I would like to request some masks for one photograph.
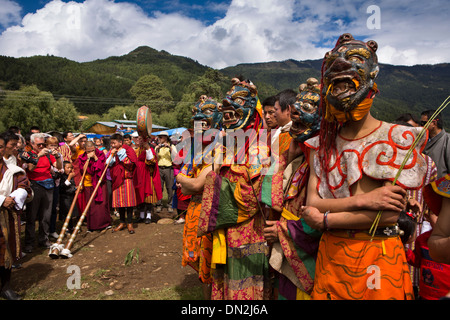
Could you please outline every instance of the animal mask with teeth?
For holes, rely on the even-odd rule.
[[[225,129],[239,129],[247,127],[252,121],[258,104],[257,87],[247,80],[241,81],[237,78],[232,78],[232,87],[223,100],[223,104],[221,108],[223,125]]]
[[[209,129],[220,129],[222,120],[222,114],[219,110],[221,104],[211,98],[207,97],[206,95],[202,95],[199,100],[193,108],[192,111],[191,123],[191,127],[194,128],[194,122],[200,122],[202,131],[205,131]]]
[[[334,115],[339,114],[341,118],[337,121],[344,122],[351,119],[356,120],[360,120],[355,118],[355,110],[365,99],[370,98],[377,92],[376,85],[374,81],[378,74],[379,69],[376,52],[378,46],[376,42],[372,40],[366,42],[355,40],[351,34],[346,33],[340,36],[334,49],[326,53],[322,68],[322,82],[323,80],[322,94],[325,100],[324,103],[329,106],[327,109],[326,119],[330,121],[334,120],[330,113]],[[367,113],[370,107],[363,112]]]
[[[291,116],[292,124],[290,130],[290,134],[296,141],[303,142],[313,136],[319,131],[321,118],[319,109],[320,101],[320,86],[317,79],[313,78],[308,78],[307,83],[299,86],[300,93],[298,94],[293,108],[291,108]]]

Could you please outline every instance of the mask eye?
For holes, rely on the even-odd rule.
[[[240,98],[236,98],[235,101],[235,103],[242,105],[244,104],[244,100]]]
[[[308,113],[312,113],[315,112],[316,108],[317,108],[316,106],[311,104],[307,102],[306,102],[302,104],[302,110]]]
[[[210,109],[205,109],[203,112],[204,115],[210,115],[214,112]]]
[[[240,98],[237,98],[233,101],[236,103],[240,105],[244,105],[244,100]]]
[[[360,63],[364,63],[364,60],[360,57],[353,55],[351,56],[347,59],[351,62]]]

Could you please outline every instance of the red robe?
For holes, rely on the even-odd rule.
[[[121,162],[116,153],[115,158],[115,163],[110,168],[110,172],[112,180],[112,189],[113,191],[123,184],[124,182],[126,170],[124,166],[123,162]],[[133,182],[135,186],[139,184],[137,176],[137,170],[135,170],[135,166],[137,166],[138,161],[137,156],[134,150],[130,146],[123,144],[122,146],[126,151],[127,156],[132,164],[135,165],[130,167],[128,171],[133,171]]]
[[[149,164],[146,160],[146,154],[145,149],[140,150],[136,150],[136,152],[140,151],[136,168],[137,184],[135,184],[136,192],[137,203],[140,204],[145,202],[145,199],[156,194],[157,201],[162,199],[162,187],[157,159],[154,149],[150,147],[153,154],[153,163]]]
[[[111,217],[109,211],[109,200],[107,188],[106,179],[104,178],[97,190],[97,191],[90,205],[86,215],[87,225],[89,230],[100,230],[105,228],[111,224]],[[95,161],[91,158],[86,173],[90,175],[91,177],[92,186],[85,186],[83,190],[84,197],[87,203],[89,201],[104,171],[105,167],[106,157],[104,153],[96,148],[95,153],[98,159]],[[86,152],[78,157],[79,164],[81,169],[83,168],[87,160],[87,155]]]

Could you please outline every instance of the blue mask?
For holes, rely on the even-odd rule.
[[[293,108],[291,108],[291,116],[292,124],[290,130],[290,134],[297,142],[303,142],[316,134],[320,129],[321,116],[319,111],[320,97],[318,81],[313,78],[309,78],[307,84],[300,89],[300,93],[298,94]]]
[[[199,100],[193,108],[192,111],[191,123],[191,127],[194,128],[194,121],[200,121],[202,130],[205,131],[211,129],[220,129],[222,122],[222,114],[219,110],[220,103],[217,102],[211,98],[209,98],[204,95],[202,95]]]

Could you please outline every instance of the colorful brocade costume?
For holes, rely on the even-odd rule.
[[[192,195],[187,209],[183,234],[182,266],[190,266],[199,273],[199,278],[202,283],[206,283],[208,284],[212,282],[211,275],[212,240],[212,234],[208,234],[198,237],[198,225],[202,204],[202,193]],[[185,164],[180,171],[179,175],[189,178],[196,178],[208,167],[212,164],[195,166],[189,169],[189,164]]]
[[[255,300],[268,299],[270,292],[268,285],[269,281],[268,275],[269,267],[268,261],[269,249],[263,235],[264,219],[254,192],[259,192],[261,185],[261,170],[260,166],[233,165],[221,168],[219,175],[211,171],[207,176],[202,201],[201,215],[199,222],[199,229],[204,234],[213,233],[213,253],[212,257],[213,273],[212,300]]]
[[[261,195],[261,201],[273,210],[270,219],[278,220],[276,225],[278,241],[272,244],[271,255],[269,262],[272,268],[278,273],[274,274],[278,280],[278,300],[309,300],[313,288],[315,269],[315,263],[321,232],[310,228],[301,217],[301,209],[305,202],[310,169],[309,164],[309,149],[305,147],[304,141],[317,134],[320,127],[320,116],[318,109],[320,98],[318,81],[314,78],[309,78],[306,83],[299,86],[299,93],[294,104],[291,108],[291,116],[292,124],[288,133],[292,137],[284,152],[280,155],[278,172],[264,177]],[[287,165],[290,145],[299,147],[303,151]],[[280,141],[280,145],[286,144]],[[278,215],[273,213],[278,211]]]
[[[371,240],[371,236],[363,230],[336,230],[325,231],[321,239],[316,265],[313,299],[382,299],[414,299],[413,291],[403,245],[398,235],[390,236],[390,230],[386,229]],[[314,167],[318,180],[317,191],[322,198],[343,198],[352,196],[351,187],[364,176],[380,181],[393,181],[407,152],[422,128],[414,128],[380,122],[379,126],[365,137],[353,140],[344,139],[339,134],[336,138],[336,153],[331,156],[330,167],[327,178],[322,170],[320,160],[316,152],[314,160]],[[398,179],[397,184],[406,189],[422,189],[428,165],[422,153],[426,140],[426,135],[421,137]],[[315,137],[307,141],[307,145],[317,151],[319,144],[319,138]]]
[[[270,180],[269,175],[264,178],[261,200],[270,207],[281,212],[277,225],[278,242],[273,243],[269,262],[271,267],[277,272],[278,286],[278,300],[309,300],[314,285],[315,263],[321,232],[310,228],[301,217],[301,207],[305,205],[307,184],[309,176],[309,165],[307,159],[303,153],[286,166],[287,151],[280,159],[280,167],[278,172],[272,177],[271,186],[267,186]]]
[[[249,139],[241,146],[230,145],[232,152],[226,152],[228,145],[223,150],[225,159],[218,173],[211,171],[206,177],[202,199],[201,214],[199,220],[199,235],[212,233],[213,237],[212,266],[212,290],[211,299],[216,300],[261,300],[270,298],[269,262],[269,247],[266,242],[263,231],[265,220],[258,197],[261,188],[263,167],[260,161],[263,154],[267,154],[266,146],[260,146],[258,142],[259,132],[262,127],[262,108],[257,95],[256,87],[250,82],[234,78],[232,89],[228,92],[221,109],[223,114],[223,126],[227,131],[227,139],[231,128],[236,131],[241,129],[244,134],[250,133]]]
[[[222,115],[219,111],[219,103],[203,94],[192,109],[193,114],[191,119],[194,137],[189,140],[192,144],[189,151],[182,149],[180,153],[185,154],[180,171],[177,176],[177,182],[180,177],[191,179],[197,179],[210,168],[214,168],[212,163],[214,163],[213,158],[216,154],[216,146],[221,146],[217,144],[216,136],[219,131]],[[190,196],[190,200],[186,212],[183,234],[182,266],[190,266],[198,272],[200,281],[204,284],[212,284],[211,269],[213,235],[209,233],[198,237],[198,228],[202,205],[202,191]],[[208,144],[203,142],[204,140],[208,141],[210,137],[214,141]],[[209,129],[218,130],[214,133],[210,135]]]

